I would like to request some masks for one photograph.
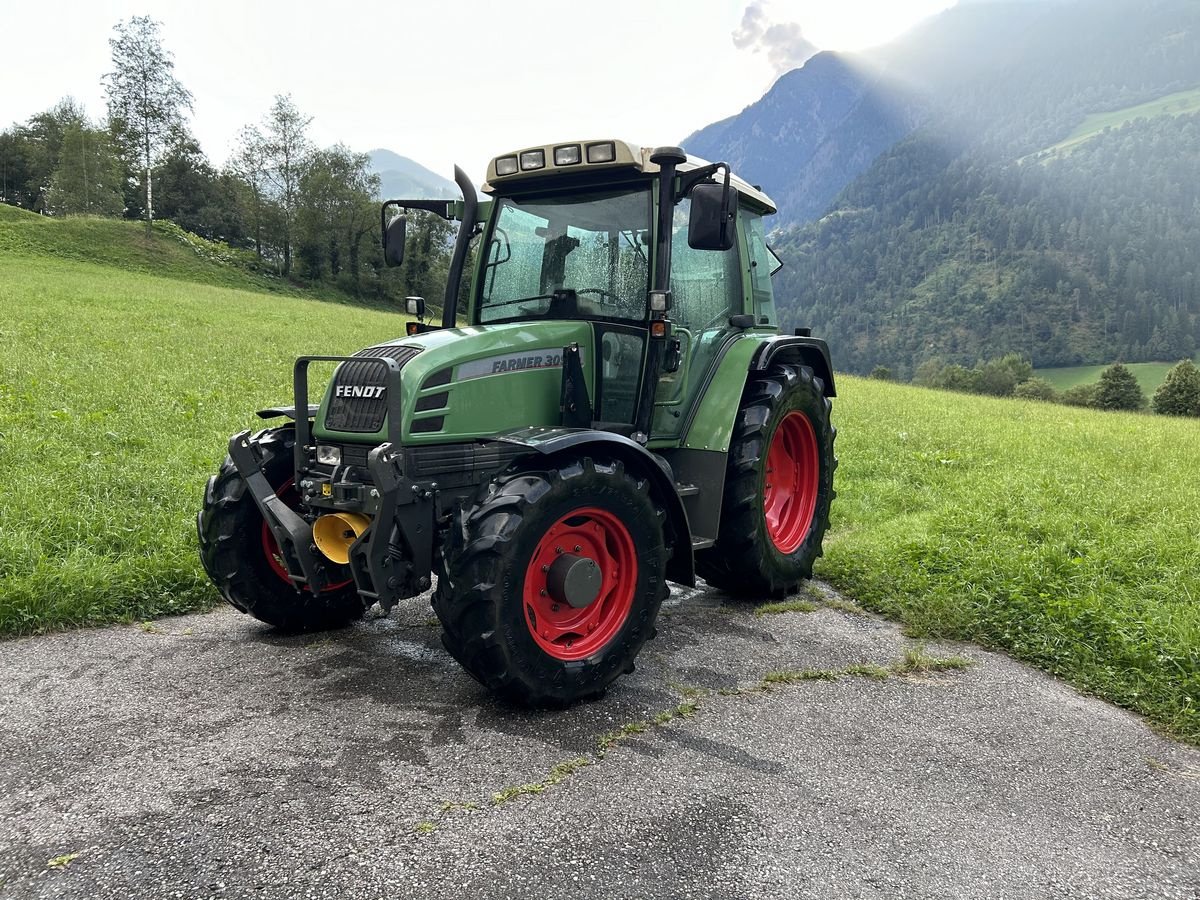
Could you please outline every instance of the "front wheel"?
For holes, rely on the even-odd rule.
[[[503,697],[530,705],[561,705],[601,694],[620,674],[631,671],[642,644],[653,635],[655,618],[666,594],[663,513],[650,498],[647,483],[625,471],[621,461],[568,459],[548,468],[511,473],[485,488],[475,503],[459,512],[450,532],[433,607],[443,626],[443,645],[474,678]]]
[[[777,365],[766,374],[747,382],[730,446],[719,536],[714,546],[697,557],[697,571],[712,585],[727,592],[755,597],[777,597],[795,591],[802,580],[811,576],[814,561],[822,554],[822,543],[833,498],[833,474],[837,464],[833,447],[836,431],[830,421],[831,404],[820,381],[808,367]]]
[[[284,631],[312,631],[341,627],[363,616],[365,607],[356,589],[348,567],[330,564],[332,575],[330,586],[315,596],[307,587],[298,592],[291,582],[277,544],[245,482],[228,456],[217,475],[209,478],[197,522],[200,555],[203,566],[224,599],[234,607]],[[300,509],[300,496],[293,486],[294,428],[287,426],[260,432],[251,439],[255,453],[262,459],[262,472],[279,496],[293,509]]]

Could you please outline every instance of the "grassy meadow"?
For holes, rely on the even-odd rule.
[[[1102,365],[1036,369],[1034,374],[1050,383],[1055,389],[1061,392],[1079,385],[1098,383],[1102,372],[1108,367]],[[1151,398],[1154,392],[1164,381],[1168,372],[1178,362],[1166,362],[1125,363],[1126,367],[1133,373],[1147,398]]]
[[[1069,152],[1082,143],[1098,135],[1108,128],[1116,128],[1140,118],[1151,118],[1167,115],[1175,116],[1189,114],[1200,110],[1200,87],[1190,90],[1174,93],[1140,104],[1116,110],[1090,114],[1064,139],[1040,152],[1049,153]]]
[[[915,634],[969,639],[1011,652],[1141,713],[1189,740],[1200,742],[1200,512],[1200,423],[961,395],[845,377],[835,406],[840,466],[832,531],[818,573],[864,604],[901,620]],[[217,601],[196,560],[194,520],[205,480],[221,460],[229,433],[256,424],[253,409],[289,398],[292,358],[306,352],[348,352],[399,332],[403,316],[232,287],[241,273],[189,273],[190,256],[167,279],[124,263],[116,267],[13,248],[0,220],[0,480],[0,633],[8,635],[142,618],[208,607]]]
[[[291,398],[291,362],[304,353],[349,352],[402,331],[402,318],[392,313],[170,279],[86,263],[0,254],[0,480],[7,487],[0,503],[0,633],[17,633],[159,615],[202,607],[217,600],[196,561],[194,519],[205,481],[220,463],[229,434],[261,424],[252,410]]]
[[[967,639],[1005,650],[1066,678],[1082,688],[1142,712],[1191,741],[1200,741],[1200,486],[1200,421],[1086,410],[1043,403],[962,395],[843,377],[835,406],[840,464],[832,531],[818,573],[865,605],[902,620],[913,634]]]

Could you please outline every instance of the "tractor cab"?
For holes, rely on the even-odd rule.
[[[651,151],[620,141],[584,141],[523,149],[492,159],[483,191],[489,197],[475,211],[479,236],[472,287],[464,309],[448,293],[441,326],[467,325],[482,329],[508,324],[567,320],[588,323],[561,365],[570,368],[577,350],[581,377],[561,424],[618,432],[647,445],[678,439],[721,349],[733,335],[752,330],[775,332],[777,325],[770,277],[781,265],[766,244],[762,219],[776,210],[768,196],[730,173],[728,166],[690,158],[672,147]],[[389,260],[403,259],[403,218],[384,229]],[[470,210],[447,205],[449,216],[465,219]],[[515,364],[537,360],[535,353]],[[541,354],[551,365],[557,356]]]

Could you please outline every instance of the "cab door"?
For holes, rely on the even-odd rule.
[[[672,297],[672,338],[679,341],[679,366],[676,372],[662,372],[656,395],[652,434],[653,439],[674,439],[680,436],[692,407],[699,397],[711,371],[718,362],[720,348],[741,331],[730,326],[729,317],[743,312],[745,294],[739,253],[740,237],[729,251],[692,250],[687,241],[690,200],[685,199],[676,206],[673,224],[671,283]]]

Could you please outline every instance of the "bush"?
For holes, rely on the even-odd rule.
[[[981,394],[1004,397],[1013,395],[1017,385],[1033,378],[1032,364],[1016,353],[979,362],[971,369],[955,364],[945,365],[936,359],[926,360],[914,372],[913,383],[923,386],[968,393]]]
[[[1092,407],[1099,384],[1078,384],[1064,391],[1060,398],[1061,402],[1067,405],[1082,407]]]
[[[1091,405],[1095,408],[1109,410],[1140,410],[1146,406],[1146,397],[1132,372],[1121,363],[1116,363],[1103,371]]]
[[[1200,371],[1191,360],[1183,360],[1169,371],[1164,381],[1155,392],[1152,401],[1154,411],[1160,414],[1182,416],[1200,416]]]
[[[1032,364],[1017,354],[1009,354],[1001,358],[995,358],[981,364],[977,364],[979,392],[995,396],[1012,396],[1017,385],[1033,377]]]
[[[890,381],[894,380],[892,370],[885,366],[880,365],[875,367],[872,370],[869,377],[875,380]]]
[[[1047,381],[1041,378],[1031,377],[1021,382],[1014,388],[1013,396],[1020,399],[1054,402],[1058,399],[1058,394],[1052,385]]]

